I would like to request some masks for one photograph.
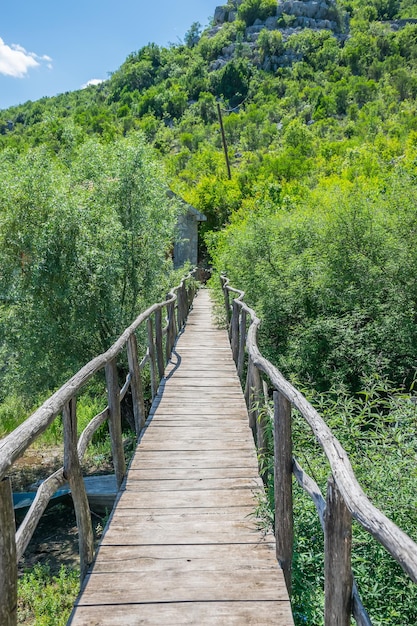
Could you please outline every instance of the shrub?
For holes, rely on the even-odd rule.
[[[252,25],[256,19],[264,20],[276,14],[277,6],[277,0],[244,0],[238,9],[238,15],[246,24],[248,26]]]
[[[77,594],[79,590],[79,572],[66,568],[62,566],[58,574],[53,576],[48,565],[37,565],[29,572],[25,573],[19,581],[18,592],[18,617],[19,623],[29,623],[35,626],[62,626],[66,624]]]

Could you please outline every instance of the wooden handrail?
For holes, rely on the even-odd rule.
[[[80,547],[81,580],[85,575],[93,557],[93,546],[90,513],[81,474],[80,464],[95,432],[107,420],[109,425],[114,466],[118,487],[124,478],[125,466],[121,427],[120,403],[130,387],[132,394],[136,435],[139,440],[146,418],[143,384],[141,372],[146,365],[150,366],[153,399],[163,374],[165,365],[169,359],[178,333],[185,321],[196,291],[195,269],[170,291],[165,301],[153,305],[140,314],[107,351],[93,359],[83,367],[16,429],[0,441],[0,486],[4,486],[0,491],[0,546],[0,581],[7,581],[0,589],[0,614],[2,626],[16,626],[16,611],[10,609],[17,604],[17,561],[23,554],[53,494],[68,481],[75,505]],[[61,413],[63,417],[65,448],[63,466],[41,483],[34,500],[15,535],[13,503],[6,475],[13,464],[24,452],[52,423]],[[91,420],[81,435],[77,437],[76,397],[91,378],[103,368],[106,373],[108,406]],[[117,358],[126,346],[127,350],[129,372],[121,390],[117,380]],[[148,342],[145,356],[139,361],[135,331],[146,321]],[[162,324],[162,310],[166,310],[166,328]]]
[[[68,381],[39,407],[36,411],[11,433],[0,442],[0,481],[6,475],[10,467],[37,438],[41,434],[50,426],[53,421],[62,411],[64,407],[98,371],[102,369],[118,355],[124,347],[129,339],[142,323],[148,319],[157,311],[166,308],[171,311],[168,324],[168,335],[171,327],[171,335],[169,339],[170,353],[176,336],[175,330],[174,306],[177,299],[176,292],[190,276],[190,274],[176,287],[170,291],[167,300],[153,305],[139,315],[108,350],[90,361],[84,366]]]
[[[329,462],[335,485],[348,511],[394,558],[413,581],[417,583],[417,544],[377,508],[371,503],[356,479],[347,453],[317,411],[295,387],[288,382],[277,368],[261,354],[257,342],[257,335],[260,321],[253,309],[243,302],[244,292],[230,286],[228,278],[222,275],[221,280],[225,304],[227,308],[226,317],[229,321],[231,345],[237,347],[235,361],[241,372],[245,352],[248,361],[245,397],[247,401],[251,423],[253,428],[253,411],[259,416],[259,396],[254,371],[262,372],[269,380],[274,390],[286,398],[292,407],[296,408],[309,425],[317,441],[323,450]],[[369,618],[358,616],[359,599],[354,585],[354,616],[360,624],[370,624]],[[241,333],[246,331],[246,323],[242,323],[242,316],[251,318],[246,337],[246,342],[242,341]],[[279,562],[287,560],[285,555],[277,554]],[[350,614],[341,624],[349,624]],[[230,295],[236,296],[230,305]],[[294,472],[299,479],[300,470]],[[292,544],[291,532],[288,539]],[[253,389],[256,397],[255,403],[253,397]],[[326,598],[326,604],[332,599]],[[327,608],[329,615],[331,610]]]

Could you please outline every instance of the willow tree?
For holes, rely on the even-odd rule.
[[[2,321],[1,348],[3,379],[29,393],[53,388],[84,362],[98,352],[104,350],[132,319],[138,310],[163,293],[167,285],[170,267],[167,252],[172,243],[176,209],[166,194],[162,171],[139,135],[108,145],[90,139],[78,147],[70,162],[64,163],[43,148],[30,150],[23,156],[10,151],[3,152],[0,158],[0,314]]]

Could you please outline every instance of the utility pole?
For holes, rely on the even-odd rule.
[[[221,110],[220,103],[217,103],[218,114],[221,131],[222,137],[223,146],[225,157],[228,175],[228,179],[231,180],[231,172],[229,159],[226,140],[223,123]]]

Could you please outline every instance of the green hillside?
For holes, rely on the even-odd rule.
[[[0,401],[0,422],[15,393],[26,408],[113,339],[137,309],[155,298],[170,282],[169,252],[177,209],[165,195],[166,185],[206,215],[201,253],[205,262],[229,274],[232,284],[246,290],[246,299],[262,317],[261,338],[266,355],[291,379],[303,387],[342,438],[373,498],[416,539],[417,512],[415,462],[417,453],[416,414],[412,401],[417,359],[417,26],[417,0],[326,0],[320,3],[301,0],[232,0],[217,9],[210,26],[191,25],[182,42],[165,48],[150,44],[131,54],[104,84],[0,111]],[[373,624],[417,624],[416,591],[375,547],[366,546],[372,562],[365,565],[359,557],[355,574],[363,582],[378,573],[370,599]],[[298,558],[311,574],[304,593],[295,589],[296,623],[320,624],[321,597],[317,589],[316,556],[298,544]],[[231,169],[228,178],[216,104],[220,103]],[[306,504],[302,526],[305,536],[320,533]],[[396,476],[401,488],[393,495],[388,474]],[[373,487],[369,472],[379,477]],[[307,447],[302,430],[299,441]]]
[[[417,23],[403,19],[417,16],[417,2],[375,2],[362,7],[359,2],[329,3],[313,18],[297,15],[301,12],[311,15],[311,2],[290,1],[277,5],[287,11],[274,16],[275,2],[247,0],[217,9],[213,25],[202,32],[199,24],[193,24],[181,44],[165,48],[150,44],[131,54],[120,68],[102,85],[1,111],[0,119],[0,145],[6,157],[40,147],[56,162],[69,168],[88,139],[104,147],[141,134],[164,166],[168,185],[208,216],[206,243],[218,268],[231,271],[233,280],[243,284],[266,319],[267,344],[279,346],[279,366],[326,390],[337,380],[358,391],[364,378],[375,373],[399,383],[412,383],[416,349],[413,225],[414,167],[416,155]],[[222,105],[232,176],[228,181],[215,102]],[[284,235],[285,256],[279,238]]]

